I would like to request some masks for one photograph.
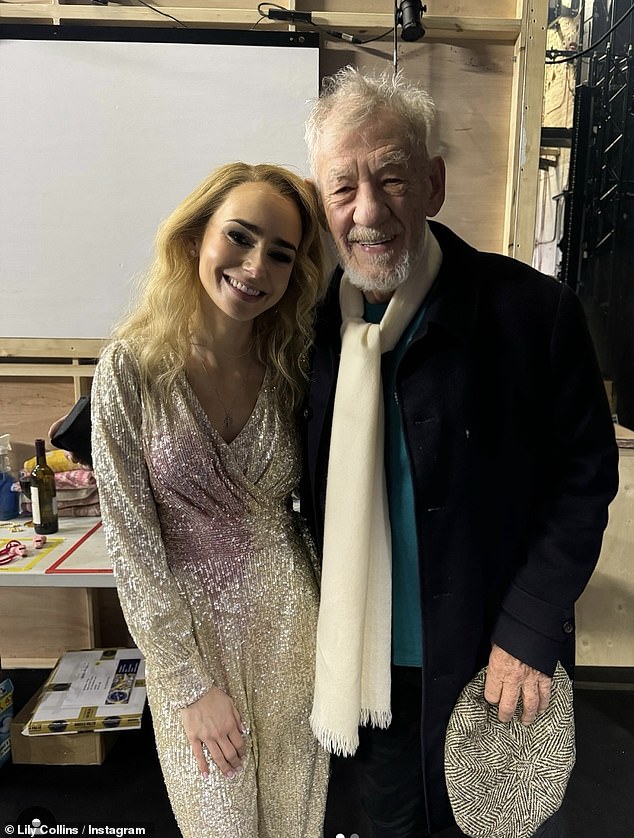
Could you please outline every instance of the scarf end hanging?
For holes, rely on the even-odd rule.
[[[332,754],[345,757],[354,755],[359,745],[358,727],[353,732],[346,734],[340,731],[336,732],[326,725],[318,721],[314,712],[310,718],[311,727],[315,736],[324,749]],[[361,709],[359,724],[364,727],[369,726],[385,729],[390,726],[392,719],[391,710],[375,710]]]

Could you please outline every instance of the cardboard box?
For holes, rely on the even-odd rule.
[[[16,715],[11,724],[11,750],[13,762],[19,764],[72,765],[90,765],[101,764],[119,736],[119,732],[84,732],[35,736],[23,736],[22,730],[29,720],[41,696],[41,689],[30,700]]]
[[[66,652],[58,661],[43,687],[42,698],[28,723],[28,735],[70,735],[71,732],[125,730],[140,729],[146,697],[145,676],[145,661],[137,648],[109,648]]]

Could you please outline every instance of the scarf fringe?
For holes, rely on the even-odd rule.
[[[364,727],[368,726],[385,729],[390,726],[392,719],[391,709],[377,710],[372,710],[368,708],[361,708],[360,715],[360,725]]]
[[[328,752],[335,755],[346,757],[354,755],[358,747],[359,743],[358,733],[356,730],[354,736],[348,737],[340,732],[336,733],[316,721],[313,714],[311,714],[310,721],[311,727],[315,736],[324,749]]]
[[[359,745],[358,730],[350,737],[340,732],[334,732],[321,723],[317,721],[313,712],[310,717],[310,724],[315,736],[324,749],[332,754],[345,757],[354,755]],[[390,726],[392,719],[391,709],[379,710],[373,710],[361,708],[359,725],[363,727],[370,726],[385,729]]]

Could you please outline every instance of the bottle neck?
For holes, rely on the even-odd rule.
[[[35,449],[37,465],[47,466],[45,447],[45,443],[43,439],[36,439],[35,442]]]

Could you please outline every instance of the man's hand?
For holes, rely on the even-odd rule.
[[[245,732],[239,713],[231,698],[219,688],[214,687],[197,701],[180,711],[184,728],[198,766],[203,776],[207,776],[209,767],[203,749],[204,745],[211,758],[226,777],[231,780],[242,767],[242,759],[246,751],[244,738]]]
[[[489,660],[485,684],[484,696],[487,702],[498,706],[498,718],[504,722],[510,721],[515,711],[521,693],[522,701],[522,713],[520,721],[526,725],[534,721],[537,714],[546,710],[550,699],[552,679],[543,673],[527,665],[497,646],[493,645]]]

